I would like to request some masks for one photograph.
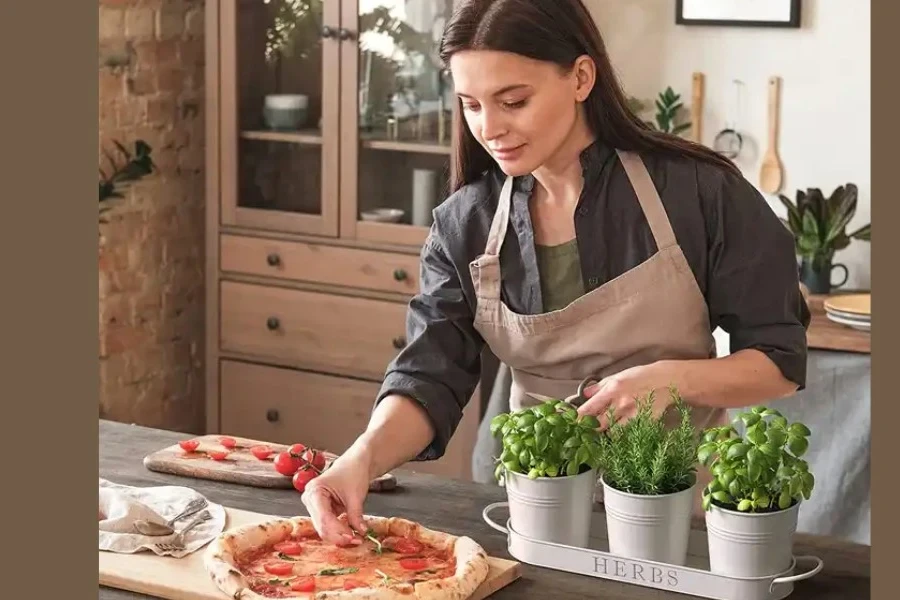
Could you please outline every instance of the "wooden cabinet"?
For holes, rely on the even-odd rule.
[[[388,363],[404,347],[406,306],[419,285],[419,251],[431,224],[431,210],[447,196],[455,100],[449,75],[436,65],[439,37],[453,0],[224,0],[206,3],[207,189],[207,430],[283,442],[300,441],[340,453],[364,429]],[[407,467],[468,479],[476,429],[482,412],[481,393],[476,391],[447,455],[440,461]]]

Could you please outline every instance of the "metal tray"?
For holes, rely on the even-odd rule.
[[[719,600],[781,600],[793,592],[794,582],[812,577],[822,570],[824,562],[816,556],[795,556],[791,567],[782,573],[759,578],[737,578],[720,575],[710,572],[706,531],[695,529],[690,532],[687,565],[683,566],[652,561],[620,557],[609,552],[605,516],[604,512],[594,512],[592,519],[592,534],[589,548],[580,548],[532,539],[514,531],[508,518],[505,526],[498,524],[488,516],[495,510],[508,507],[508,502],[496,502],[485,507],[482,515],[485,522],[493,528],[507,535],[509,553],[519,561],[533,565],[588,576],[612,580],[677,593]],[[794,572],[802,563],[808,563],[811,567],[798,574]]]

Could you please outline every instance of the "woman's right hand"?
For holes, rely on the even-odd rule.
[[[323,541],[337,545],[355,545],[361,543],[367,527],[363,519],[363,504],[367,495],[370,481],[369,462],[362,451],[358,451],[344,454],[333,462],[326,470],[308,483],[300,499],[309,513],[317,533]],[[360,534],[355,536],[350,527]]]

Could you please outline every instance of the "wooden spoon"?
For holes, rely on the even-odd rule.
[[[777,150],[777,142],[779,122],[778,110],[781,80],[778,76],[769,77],[768,96],[768,133],[769,137],[767,150],[763,158],[760,174],[760,186],[766,193],[775,194],[781,189],[783,178],[783,168]]]
[[[696,71],[693,75],[692,84],[691,124],[692,130],[692,139],[697,143],[702,143],[702,120],[704,89],[704,74]]]

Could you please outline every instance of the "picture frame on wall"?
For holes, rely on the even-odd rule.
[[[801,0],[676,0],[676,24],[688,26],[774,27],[781,28],[800,28]]]

